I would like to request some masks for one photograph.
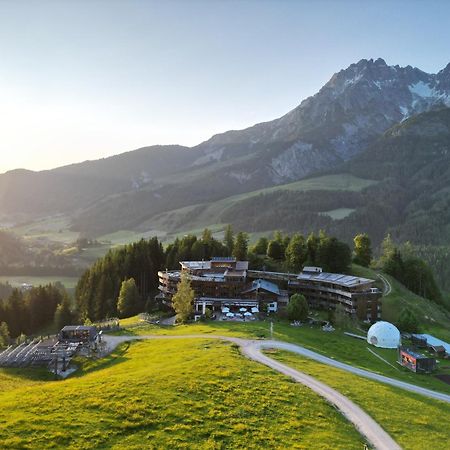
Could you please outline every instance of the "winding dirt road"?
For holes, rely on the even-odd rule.
[[[184,339],[188,338],[217,339],[232,342],[240,346],[242,353],[248,358],[263,364],[305,385],[334,405],[357,429],[376,450],[397,450],[401,448],[380,425],[358,406],[346,397],[327,385],[305,374],[283,364],[263,354],[262,349],[280,349],[296,353],[322,363],[347,371],[360,376],[404,389],[432,398],[450,403],[450,396],[423,388],[348,365],[324,356],[300,346],[280,341],[270,340],[254,340],[207,334],[199,334],[195,335],[166,336],[158,335],[136,336],[112,336],[104,335],[103,338],[106,343],[108,352],[110,352],[120,344],[131,340],[152,339]]]

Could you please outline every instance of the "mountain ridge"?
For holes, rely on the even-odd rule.
[[[41,215],[62,213],[71,215],[75,229],[93,234],[115,231],[114,227],[125,228],[146,220],[153,215],[183,206],[216,200],[232,195],[295,181],[315,173],[344,164],[363,152],[388,129],[410,117],[443,106],[450,106],[450,63],[436,74],[429,74],[413,67],[388,66],[382,58],[361,60],[338,72],[314,95],[303,100],[298,106],[279,118],[240,130],[232,130],[216,135],[194,147],[172,146],[155,146],[143,148],[102,159],[64,166],[49,171],[0,174],[0,212],[11,215],[27,213],[31,217]],[[109,219],[100,225],[97,216],[102,214]]]

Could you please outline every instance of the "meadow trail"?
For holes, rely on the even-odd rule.
[[[322,363],[353,373],[360,376],[378,381],[450,403],[450,396],[419,387],[380,375],[336,361],[297,345],[274,340],[255,340],[207,334],[194,334],[190,335],[164,336],[160,335],[128,336],[112,336],[104,335],[104,339],[107,345],[107,352],[112,352],[119,344],[132,340],[163,339],[186,339],[190,338],[209,339],[218,339],[234,343],[239,346],[244,356],[269,367],[276,371],[285,375],[306,386],[335,406],[355,427],[376,450],[395,450],[401,448],[380,425],[357,405],[334,389],[310,376],[278,362],[263,353],[263,349],[275,349],[284,350],[296,353]]]

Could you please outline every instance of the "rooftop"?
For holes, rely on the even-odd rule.
[[[262,289],[280,296],[280,291],[278,286],[275,284],[265,280],[259,279],[252,281],[252,286],[248,289],[243,292],[244,293],[251,292],[257,290]]]
[[[297,278],[299,280],[324,281],[324,282],[336,284],[347,287],[352,287],[357,286],[363,284],[369,284],[375,281],[370,279],[348,275],[323,272],[309,272],[305,270],[299,274]]]
[[[228,256],[229,257],[212,257],[211,261],[214,262],[236,262],[236,258]]]

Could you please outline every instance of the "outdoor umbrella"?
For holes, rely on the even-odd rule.
[[[244,316],[248,316],[246,317],[251,316],[252,316],[252,313],[248,312],[246,312],[245,311]]]
[[[252,313],[259,313],[259,309],[256,307],[252,307],[251,310]]]
[[[222,312],[225,313],[231,312],[229,311],[231,310],[227,307],[222,307]]]
[[[246,308],[242,307],[242,309],[241,307],[239,311],[241,312],[245,312],[248,310]]]
[[[228,317],[234,317],[234,313],[230,312],[229,312],[225,315]]]

